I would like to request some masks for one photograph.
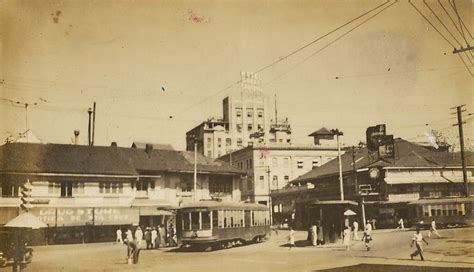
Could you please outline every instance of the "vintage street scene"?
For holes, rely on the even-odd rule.
[[[0,5],[0,271],[442,271],[474,271],[474,140],[473,127],[474,91],[473,2],[468,0],[197,0],[1,0]]]

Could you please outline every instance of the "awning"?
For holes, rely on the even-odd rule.
[[[345,216],[352,216],[357,214],[353,211],[349,209],[348,211],[347,209],[344,213]]]
[[[437,183],[462,183],[463,181],[463,177],[452,177],[430,176],[413,176],[411,177],[387,177],[383,180],[388,184],[416,184]],[[470,179],[469,182],[471,181]]]
[[[168,215],[170,216],[175,214],[169,210],[161,209],[158,207],[139,207],[139,215],[142,216],[160,216]]]
[[[433,204],[440,204],[459,203],[474,202],[474,197],[454,197],[452,198],[448,198],[428,199],[421,199],[414,201],[411,202],[407,205],[414,205]]]
[[[49,226],[47,225],[37,217],[34,215],[28,212],[21,214],[13,219],[7,223],[4,227],[17,228],[25,228],[34,229],[45,228]]]

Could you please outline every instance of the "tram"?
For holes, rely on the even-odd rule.
[[[261,242],[270,233],[270,223],[269,210],[265,205],[250,203],[228,203],[208,201],[204,201],[183,206],[178,210],[177,223],[178,236],[182,246],[190,246],[213,249],[228,248],[249,242]]]
[[[452,198],[444,198],[422,199],[409,203],[410,220],[413,225],[423,227],[430,226],[431,220],[435,220],[436,224],[440,226],[441,228],[451,226],[474,225],[474,197],[454,197]]]

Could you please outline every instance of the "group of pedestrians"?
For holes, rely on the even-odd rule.
[[[323,244],[324,236],[323,232],[323,228],[320,221],[319,220],[316,224],[312,224],[309,228],[308,231],[308,235],[307,239],[313,247],[314,246],[318,246]]]
[[[173,225],[171,223],[168,231],[161,225],[157,227],[146,227],[144,232],[140,226],[136,228],[134,235],[133,236],[132,231],[129,227],[123,236],[121,228],[117,229],[116,234],[117,235],[116,242],[121,243],[125,241],[136,241],[138,247],[143,249],[145,240],[146,249],[155,249],[168,246],[172,247],[176,246],[176,232]]]

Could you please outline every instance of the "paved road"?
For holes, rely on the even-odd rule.
[[[455,267],[474,268],[474,228],[441,230],[442,239],[428,239],[429,245],[425,249],[425,262],[419,260],[411,261],[409,255],[412,250],[409,246],[413,231],[376,230],[373,235],[374,239],[371,252],[366,251],[362,242],[356,241],[348,252],[341,244],[334,244],[318,248],[303,246],[291,249],[286,246],[288,231],[280,231],[279,235],[274,234],[269,240],[263,243],[210,252],[185,252],[174,250],[141,250],[139,265],[126,265],[126,249],[124,245],[109,243],[46,246],[36,247],[33,263],[28,266],[26,271],[178,271],[288,271],[308,271],[342,267],[360,264],[369,264],[388,265],[392,264],[451,268]],[[303,232],[296,232],[297,245],[303,245],[307,234]]]

